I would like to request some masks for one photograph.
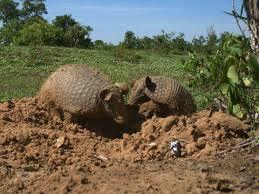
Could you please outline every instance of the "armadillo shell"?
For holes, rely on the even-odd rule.
[[[105,75],[100,72],[93,69],[86,65],[65,65],[53,73],[46,81],[42,87],[40,92],[38,96],[39,101],[44,103],[53,102],[57,106],[62,108],[62,109],[74,114],[81,114],[79,115],[87,114],[91,115],[98,111],[98,97],[100,92],[103,88],[107,88],[113,84]]]
[[[184,88],[180,83],[173,79],[164,77],[156,76],[150,76],[150,77],[152,81],[156,86],[154,90],[152,91],[146,89],[145,92],[148,97],[155,102],[168,105],[173,109],[177,110],[185,114],[194,112],[195,110],[194,100],[193,100],[192,96],[189,91]]]

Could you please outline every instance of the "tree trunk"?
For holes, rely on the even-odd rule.
[[[250,30],[251,34],[251,46],[254,52],[258,55],[259,53],[259,0],[243,0],[244,4],[244,7],[246,11],[248,20],[248,26]]]

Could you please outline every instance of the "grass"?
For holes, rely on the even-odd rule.
[[[175,78],[182,82],[186,86],[188,86],[188,78],[183,68],[181,61],[186,56],[175,55],[163,56],[145,51],[113,51],[95,50],[55,47],[19,47],[9,46],[7,47],[0,47],[0,101],[4,101],[15,98],[29,97],[36,95],[42,83],[52,71],[65,64],[87,64],[96,67],[108,75],[114,82],[119,81],[125,81],[129,83],[132,79],[147,75],[161,75]],[[205,100],[199,91],[192,91],[198,103],[198,107],[202,108],[205,104]]]

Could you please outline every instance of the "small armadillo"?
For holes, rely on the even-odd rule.
[[[148,77],[145,77],[138,80],[132,81],[131,86],[131,92],[128,101],[129,105],[136,105],[152,100],[154,103],[162,105],[167,105],[169,110],[173,113],[178,114],[183,114],[187,115],[192,113],[196,110],[193,98],[189,91],[184,88],[180,83],[173,79],[159,76],[152,76]]]
[[[117,86],[113,85],[111,81],[102,73],[86,65],[65,65],[53,72],[48,78],[43,85],[37,97],[39,103],[49,105],[60,108],[64,111],[76,116],[84,116],[87,118],[92,118],[111,117],[119,124],[123,124],[127,122],[127,110],[125,105],[123,101],[122,91]]]

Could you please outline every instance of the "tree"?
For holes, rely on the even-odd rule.
[[[219,47],[222,48],[225,42],[231,35],[232,34],[226,31],[222,33],[221,33],[218,41],[219,43]]]
[[[140,48],[145,49],[152,49],[153,45],[153,39],[149,37],[145,36],[141,39],[139,39],[140,44]]]
[[[91,33],[93,29],[89,26],[82,26],[78,23],[74,25],[69,27],[68,28],[64,35],[63,46],[72,47],[88,47],[88,48],[92,46],[92,42],[90,38],[90,33]]]
[[[204,52],[205,48],[206,39],[202,36],[199,36],[199,38],[194,37],[191,44],[192,44],[192,49],[197,52]]]
[[[243,0],[243,4],[247,14],[248,26],[250,30],[251,34],[251,46],[254,51],[259,55],[259,0]]]
[[[3,45],[8,45],[12,43],[13,43],[14,38],[18,33],[21,28],[21,24],[19,20],[9,20],[8,23],[7,23],[1,28],[0,29],[0,44]]]
[[[217,43],[218,39],[217,38],[216,31],[215,31],[213,26],[210,26],[207,31],[207,53],[210,54],[211,54],[216,51],[217,47]]]
[[[165,34],[163,30],[161,35],[159,35],[153,36],[154,44],[154,49],[159,49],[157,50],[166,49],[170,49],[171,45],[171,40],[174,35],[174,33],[171,33],[170,35],[166,33]]]
[[[184,33],[180,33],[179,35],[175,37],[172,41],[174,46],[177,50],[182,51],[188,50],[188,46],[189,48],[187,41],[185,41],[184,37],[185,37]]]
[[[124,46],[129,49],[134,49],[138,48],[138,41],[137,37],[136,37],[134,32],[130,31],[127,31],[125,34],[123,43],[121,44]]]
[[[42,18],[43,13],[44,14],[47,14],[47,10],[45,5],[44,2],[46,0],[24,0],[22,6],[22,16],[24,21],[26,21],[30,18],[36,17],[37,18]]]
[[[84,26],[79,24],[71,15],[68,15],[64,14],[66,15],[56,16],[56,17],[52,22],[53,25],[58,28],[62,30],[62,32],[59,45],[61,46],[72,47],[85,47],[89,48],[89,47],[93,46],[93,44],[90,38],[90,33],[94,30],[89,26]]]
[[[10,20],[17,20],[19,17],[20,11],[19,13],[18,7],[19,3],[15,2],[12,0],[1,0],[0,3],[0,20],[2,20],[3,24],[5,24]]]
[[[32,23],[28,23],[24,24],[22,28],[14,39],[14,43],[18,45],[27,46],[56,46],[60,37],[61,31],[60,29],[54,26],[43,20],[39,20],[39,21]]]
[[[75,25],[76,24],[78,23],[74,20],[76,19],[73,19],[71,15],[63,15],[61,16],[56,16],[55,20],[52,21],[53,25],[57,27],[61,28],[65,31],[69,29],[68,28]]]
[[[97,40],[93,42],[94,48],[97,49],[102,50],[100,49],[104,49],[108,46],[107,45],[104,41],[100,40]]]

